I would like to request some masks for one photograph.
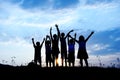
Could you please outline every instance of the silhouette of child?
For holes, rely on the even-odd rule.
[[[41,49],[44,42],[45,38],[43,40],[41,44],[39,43],[41,42],[36,42],[36,44],[35,46],[34,38],[32,38],[32,41],[35,53],[34,51],[35,55],[34,53],[34,62],[36,65],[38,61],[40,65],[40,68],[42,66],[41,63]]]
[[[75,60],[75,44],[76,34],[75,32],[74,38],[69,39],[69,37],[71,37],[69,34],[68,39],[68,58],[69,66],[71,66],[71,63],[74,68]]]
[[[52,52],[51,45],[51,40],[49,35],[46,35],[45,44],[45,49],[46,53],[45,51],[46,55],[46,65],[48,68],[48,64],[51,68],[52,59],[51,50]]]
[[[55,66],[55,62],[57,67],[58,65],[58,61],[57,63],[58,57],[59,52],[60,53],[58,45],[59,44],[60,32],[57,24],[55,24],[55,26],[57,30],[57,34],[54,34],[52,37],[52,26],[50,29],[50,35],[52,43],[52,49],[53,63],[53,68]]]
[[[63,62],[65,58],[65,66],[67,66],[67,50],[66,39],[71,32],[73,32],[73,30],[72,30],[68,32],[66,36],[65,37],[65,33],[61,33],[60,39],[61,45],[61,53],[62,65],[63,67],[64,62]]]
[[[89,59],[88,54],[86,50],[86,43],[90,37],[91,37],[94,32],[92,31],[90,35],[85,39],[83,35],[81,35],[79,36],[79,40],[75,40],[77,39],[74,40],[79,44],[78,55],[77,53],[77,58],[80,59],[80,64],[82,68],[83,66],[83,59],[85,62],[87,68],[88,66],[88,59],[87,61],[88,57]]]

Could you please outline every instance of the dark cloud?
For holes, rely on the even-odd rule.
[[[59,9],[67,8],[71,7],[69,8],[76,6],[79,2],[79,0],[51,0],[53,1],[49,0],[22,0],[24,1],[20,0],[10,0],[10,2],[16,4],[21,2],[21,1],[23,2],[19,5],[23,8],[26,9],[35,9],[33,8],[42,9],[50,9],[48,8]]]
[[[24,0],[22,4],[21,5],[22,8],[28,9],[39,8],[43,8],[47,6],[49,9],[49,5],[47,5],[48,1],[49,0]]]
[[[55,0],[54,3],[54,4],[53,8],[58,9],[67,8],[71,7],[69,8],[74,7],[79,3],[79,0]]]
[[[114,0],[86,0],[86,4],[91,5],[103,3],[109,3],[113,1],[116,1]]]
[[[84,0],[86,1],[80,0],[5,0],[15,4],[20,3],[20,6],[24,9],[32,10],[33,9],[38,9],[39,10],[40,9],[45,10],[50,8],[53,9],[57,10],[58,9],[72,8],[77,7],[78,3],[79,5],[83,3],[84,4],[89,5],[93,5],[103,3],[107,3],[116,2],[116,0]]]

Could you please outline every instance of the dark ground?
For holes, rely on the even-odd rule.
[[[120,80],[120,69],[116,68],[108,68],[92,67],[87,67],[89,68],[85,67],[81,68],[82,67],[53,67],[49,68],[45,67],[40,68],[40,66],[33,65],[31,66],[17,66],[15,67],[7,65],[1,65],[0,63],[0,80],[6,80],[10,79],[11,80],[56,80],[54,79],[59,80],[66,80],[64,79],[69,80],[106,80],[104,79],[109,80],[107,79],[114,80]]]

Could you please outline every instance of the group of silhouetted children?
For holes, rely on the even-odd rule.
[[[67,65],[67,61],[69,65],[69,66],[73,66],[74,68],[75,64],[75,43],[77,42],[79,46],[77,56],[78,59],[80,59],[80,64],[82,68],[83,66],[83,59],[85,62],[87,68],[88,66],[88,55],[86,49],[86,43],[91,36],[94,32],[92,31],[89,36],[85,39],[83,35],[81,35],[79,36],[79,40],[76,39],[76,32],[73,38],[70,34],[70,33],[74,31],[73,30],[69,31],[65,36],[65,33],[62,32],[61,34],[57,24],[55,24],[55,26],[57,30],[57,34],[52,34],[52,26],[50,29],[50,35],[46,35],[46,36],[40,44],[40,42],[36,42],[36,43],[35,45],[34,38],[32,38],[33,48],[34,46],[35,52],[34,59],[34,63],[37,64],[39,63],[40,66],[42,66],[41,63],[42,63],[41,58],[41,49],[43,45],[44,41],[45,43],[45,47],[46,63],[46,67],[53,65],[53,67],[58,66],[58,61],[57,63],[59,53],[61,53],[62,66],[64,66],[64,62],[66,67]],[[60,40],[60,44],[61,48],[59,50],[59,42]],[[67,38],[67,42],[66,44],[66,40]],[[67,44],[68,42],[68,46]]]

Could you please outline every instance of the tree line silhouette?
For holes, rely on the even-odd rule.
[[[75,30],[70,30],[66,35],[64,32],[60,32],[60,31],[57,24],[55,24],[55,25],[57,32],[56,34],[52,34],[52,26],[50,29],[50,33],[51,34],[47,35],[46,36],[41,43],[38,40],[35,45],[34,38],[32,38],[32,41],[34,49],[34,58],[33,63],[37,65],[39,64],[41,68],[42,67],[41,54],[41,49],[43,45],[44,42],[45,44],[45,53],[46,67],[50,66],[51,68],[53,64],[53,67],[58,66],[58,61],[57,63],[58,57],[58,55],[61,54],[62,65],[63,67],[65,63],[65,66],[72,66],[74,67],[75,65],[75,43],[78,43],[79,47],[78,50],[77,57],[80,61],[80,64],[82,68],[83,66],[83,61],[85,61],[86,67],[90,66],[88,64],[88,57],[89,59],[88,54],[86,48],[86,43],[90,37],[91,37],[94,32],[93,30],[85,40],[85,37],[82,35],[80,35],[78,41],[76,38],[76,34],[75,32],[74,36],[72,36],[69,34]],[[60,47],[61,47],[59,50],[59,40],[60,42]],[[67,38],[67,43],[66,41]],[[67,48],[68,45],[68,50]],[[67,64],[68,61],[68,65]]]

